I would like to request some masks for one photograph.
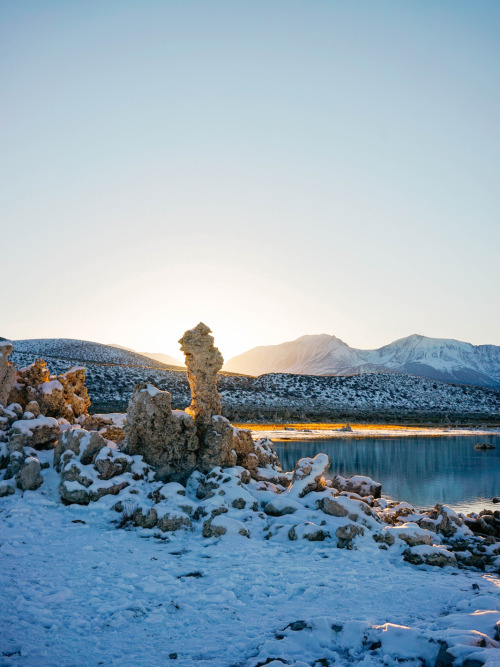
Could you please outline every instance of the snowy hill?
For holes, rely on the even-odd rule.
[[[255,375],[270,373],[294,373],[312,375],[348,375],[360,373],[385,373],[390,372],[407,373],[441,381],[495,387],[500,387],[500,346],[488,345],[475,345],[450,339],[437,339],[414,335],[401,339],[375,350],[363,350],[353,348],[334,336],[322,334],[302,337],[296,340],[278,345],[257,347],[229,360],[224,366],[224,370]]]
[[[172,366],[181,368],[185,368],[185,364],[178,359],[166,354],[162,353],[138,352],[131,348],[129,348],[116,344],[112,344],[109,346],[137,354],[158,361],[168,366]]]
[[[177,364],[168,364],[153,358],[138,353],[132,350],[114,345],[106,345],[93,342],[74,339],[30,339],[13,341],[14,353],[19,353],[29,358],[28,364],[39,357],[49,360],[54,358],[83,364],[86,362],[102,364],[110,364],[128,366],[150,367],[165,368],[171,366],[177,367]]]
[[[185,364],[179,360],[169,355],[162,353],[158,353],[142,352],[138,353],[149,358],[170,366],[185,367]]]

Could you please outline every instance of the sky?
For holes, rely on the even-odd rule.
[[[194,1],[187,0],[101,1],[0,0],[0,280],[3,288],[0,335],[9,338],[78,338],[180,356],[177,342],[184,331],[202,321],[209,325],[226,360],[256,345],[275,344],[307,334],[330,333],[357,347],[370,350],[412,333],[500,345],[500,169],[500,3],[495,0],[423,0],[415,2],[359,0]]]

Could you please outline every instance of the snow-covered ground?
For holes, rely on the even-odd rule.
[[[391,549],[383,551],[375,541],[366,539],[358,550],[338,549],[334,542],[289,541],[250,539],[234,533],[206,540],[197,532],[160,533],[155,538],[152,529],[117,529],[119,515],[109,509],[115,500],[108,496],[88,506],[62,506],[58,492],[59,476],[52,467],[42,471],[46,481],[38,491],[12,495],[0,501],[0,665],[47,666],[128,665],[200,665],[254,667],[258,665],[337,665],[387,665],[434,666],[443,641],[460,666],[468,656],[489,667],[500,666],[500,645],[495,627],[500,620],[500,577],[468,570],[410,565]],[[40,461],[50,461],[54,452],[40,452]]]

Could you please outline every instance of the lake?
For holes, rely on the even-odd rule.
[[[331,460],[330,476],[337,474],[348,476],[356,474],[369,476],[382,484],[382,496],[389,499],[408,502],[419,508],[428,508],[438,502],[463,512],[478,511],[483,508],[500,509],[500,505],[490,502],[494,496],[500,497],[500,435],[440,437],[343,438],[301,441],[274,441],[274,447],[280,458],[284,470],[292,470],[300,457],[312,457],[321,452],[327,453]],[[473,446],[479,442],[487,442],[497,445],[495,450],[477,451]]]

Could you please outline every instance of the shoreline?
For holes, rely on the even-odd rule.
[[[306,423],[302,424],[295,423],[285,424],[259,424],[255,423],[234,425],[242,428],[246,428],[250,430],[254,438],[268,438],[279,441],[312,440],[346,438],[376,438],[419,437],[496,436],[500,436],[500,428],[460,427],[437,427],[366,424],[350,424],[351,430],[342,430],[346,426],[345,422],[337,424]]]

